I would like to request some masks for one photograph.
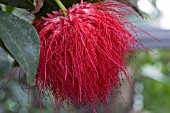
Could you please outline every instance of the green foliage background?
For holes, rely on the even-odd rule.
[[[144,86],[144,89],[142,93],[144,97],[144,108],[152,113],[169,113],[170,109],[170,88],[170,50],[166,50],[156,49],[152,51],[155,53],[154,55],[145,53],[143,52],[138,56],[136,62],[140,65],[141,69],[144,69],[146,66],[155,67],[156,70],[150,70],[150,74],[149,72],[148,74],[152,75],[153,72],[157,70],[163,75],[163,79],[162,80],[158,80],[154,79],[154,74],[153,77],[143,73],[144,77],[145,78],[137,77],[136,77],[138,81],[142,82]]]

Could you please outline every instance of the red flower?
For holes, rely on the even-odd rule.
[[[63,17],[61,11],[55,11],[48,15],[48,17],[43,17],[39,20],[35,20],[33,24],[34,24],[36,29],[39,34],[41,45],[40,59],[39,66],[37,71],[36,80],[37,85],[43,90],[49,89],[53,94],[56,100],[62,103],[64,101],[71,102],[77,105],[84,105],[86,102],[92,106],[102,103],[107,104],[106,99],[109,94],[113,96],[115,92],[119,91],[120,81],[121,77],[118,75],[122,73],[129,79],[129,74],[126,68],[128,62],[127,60],[130,55],[134,54],[134,50],[136,49],[136,45],[142,45],[134,36],[138,30],[134,25],[124,17],[134,13],[134,11],[124,5],[117,2],[107,3],[102,2],[94,4],[83,2],[82,3],[73,5],[70,9],[66,10],[67,16]]]

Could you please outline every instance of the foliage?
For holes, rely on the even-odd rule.
[[[144,108],[148,110],[153,112],[154,113],[169,113],[170,109],[169,106],[170,106],[170,102],[167,100],[170,100],[170,83],[169,85],[163,84],[159,82],[155,81],[151,79],[145,79],[144,84],[144,94],[143,92],[144,98]]]
[[[167,100],[170,100],[170,78],[170,50],[153,50],[154,54],[153,56],[153,53],[149,54],[142,52],[141,53],[137,58],[137,64],[139,64],[142,70],[142,72],[144,77],[142,80],[141,77],[137,77],[137,80],[142,82],[144,85],[144,90],[142,93],[144,97],[144,109],[146,109],[150,111],[152,113],[169,113],[170,110],[169,105],[170,107],[170,102]],[[145,73],[146,68],[150,69],[151,70],[146,72],[148,73]],[[163,79],[155,79],[157,78],[157,76]],[[160,73],[153,73],[157,71]],[[150,68],[153,67],[155,68]]]
[[[9,15],[9,14],[4,12],[0,12],[1,17],[0,18],[0,36],[5,45],[10,52],[18,62],[23,69],[27,76],[34,76],[32,77],[30,78],[34,78],[35,73],[36,75],[36,69],[38,64],[39,56],[39,48],[40,48],[39,44],[39,40],[38,35],[32,25],[21,19],[13,15]],[[28,83],[32,85],[31,81],[33,80],[29,80]]]
[[[19,17],[13,15],[2,11],[0,11],[0,35],[1,46],[9,53],[11,54],[23,69],[27,76],[28,82],[31,85],[33,81],[29,79],[34,79],[34,75],[35,76],[38,63],[39,59],[39,47],[40,49],[39,42],[39,38],[37,33],[33,26],[29,23],[24,20],[19,18]],[[4,1],[1,1],[1,3],[18,7],[27,8],[32,9],[30,8],[34,7],[31,1],[27,0],[23,1],[17,0],[14,1],[8,0]],[[12,12],[13,8],[14,7],[6,7],[8,12]]]

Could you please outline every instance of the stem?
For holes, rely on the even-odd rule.
[[[56,2],[63,13],[64,16],[67,16],[66,11],[65,13],[66,8],[60,0],[55,0],[55,2]]]

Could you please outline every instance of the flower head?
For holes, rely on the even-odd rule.
[[[48,17],[43,17],[39,20],[35,20],[33,24],[34,24],[40,38],[41,47],[39,67],[38,68],[36,78],[36,82],[42,90],[49,89],[57,100],[61,102],[65,101],[74,103],[75,104],[84,105],[86,102],[92,106],[102,103],[107,104],[106,99],[108,95],[114,95],[114,92],[119,91],[120,82],[121,78],[119,74],[123,73],[128,80],[130,75],[126,67],[128,63],[128,56],[134,54],[134,52],[131,52],[135,50],[137,45],[142,45],[134,36],[138,30],[132,23],[127,20],[125,16],[129,15],[135,12],[129,8],[121,3],[115,2],[107,3],[101,2],[94,4],[83,2],[79,4],[74,4],[72,7],[65,11],[67,15],[66,17],[63,17],[61,11],[53,11],[52,14],[48,14]]]

